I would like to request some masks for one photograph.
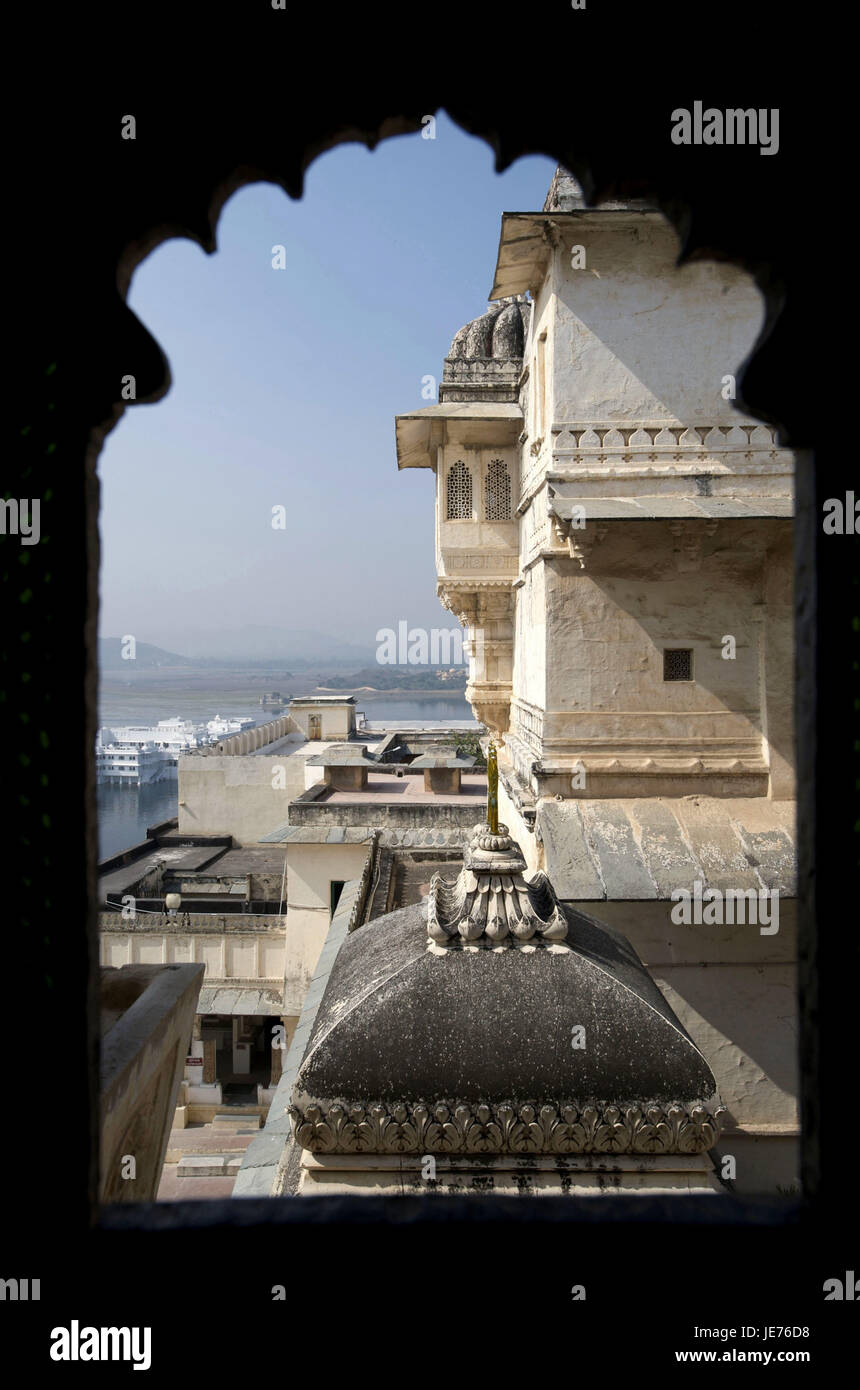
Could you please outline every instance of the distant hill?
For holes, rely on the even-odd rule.
[[[329,675],[323,679],[318,689],[349,690],[438,690],[440,694],[461,694],[465,688],[468,673],[465,667],[452,673],[449,669],[406,666],[377,665],[359,670],[347,676]]]
[[[315,662],[323,666],[359,666],[375,660],[375,647],[355,645],[315,630],[295,630],[270,626],[250,624],[240,629],[225,628],[215,632],[190,631],[182,635],[181,646],[193,663],[234,663],[238,662],[280,664],[300,669]]]
[[[187,657],[166,650],[154,645],[138,641],[135,646],[134,660],[122,657],[123,641],[118,637],[104,637],[99,639],[99,662],[101,671],[118,670],[128,671],[135,668],[182,667],[192,664]]]

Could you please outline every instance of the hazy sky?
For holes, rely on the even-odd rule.
[[[385,141],[372,154],[360,145],[340,146],[311,165],[300,203],[270,185],[258,184],[236,193],[222,212],[212,257],[187,240],[165,242],[137,269],[129,304],[166,351],[174,383],[161,403],[129,407],[101,454],[101,635],[132,635],[179,652],[221,649],[217,635],[257,627],[315,630],[370,647],[380,627],[450,627],[454,621],[435,599],[432,472],[396,469],[394,415],[435,403],[421,398],[422,376],[441,377],[443,359],[458,328],[484,311],[491,290],[502,210],[541,209],[555,166],[543,156],[520,160],[500,178],[487,145],[463,133],[442,114],[433,141],[414,134]],[[272,507],[286,506],[286,530],[272,530]],[[272,246],[286,247],[286,270],[272,269]]]

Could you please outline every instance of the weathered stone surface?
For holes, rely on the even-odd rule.
[[[649,874],[656,886],[658,898],[668,898],[675,888],[689,888],[697,873],[698,867],[685,840],[679,823],[673,812],[672,803],[643,798],[641,803],[634,801],[627,803],[627,813]]]
[[[579,802],[544,803],[540,809],[539,827],[544,846],[549,876],[560,898],[587,901],[599,900],[606,896],[595,858],[587,841]]]
[[[224,1155],[204,1154],[182,1156],[177,1165],[177,1176],[182,1178],[213,1177],[223,1176],[227,1169],[227,1161]]]
[[[606,801],[597,802],[583,801],[581,807],[585,831],[603,880],[604,896],[611,898],[650,898],[659,896],[656,883],[650,874],[634,837],[632,826],[621,803]]]
[[[344,942],[333,968],[292,1092],[298,1136],[304,1122],[317,1132],[321,1123],[340,1136],[321,1141],[334,1149],[357,1142],[348,1127],[350,1106],[361,1106],[370,1151],[375,1143],[394,1144],[387,1130],[388,1120],[414,1129],[419,1113],[425,1126],[420,1140],[431,1151],[448,1143],[467,1145],[466,1133],[477,1123],[487,1147],[505,1148],[518,1124],[544,1124],[544,1140],[534,1144],[548,1152],[558,1143],[558,1124],[586,1127],[568,1142],[588,1146],[601,1126],[610,1125],[618,1151],[636,1151],[642,1125],[661,1126],[659,1144],[707,1148],[718,1130],[699,1108],[716,1102],[714,1077],[623,936],[567,909],[571,948],[558,947],[428,953],[424,909],[412,906],[370,924]],[[442,1131],[427,1132],[426,1107],[442,1105],[448,1118],[434,1116]],[[334,1125],[332,1107],[346,1107]],[[385,1117],[373,1113],[374,1104],[383,1106]]]
[[[781,896],[792,897],[796,892],[796,858],[794,846],[794,803],[768,803],[765,809],[747,801],[731,803],[730,811],[740,839],[751,865],[767,888],[777,889]],[[785,807],[790,807],[790,814],[786,814]]]
[[[726,817],[719,819],[713,815],[711,806],[699,804],[696,798],[686,799],[679,811],[683,826],[689,838],[693,854],[702,869],[702,874],[706,885],[724,891],[728,889],[760,889],[761,882],[752,866],[734,827]]]
[[[102,970],[103,997],[106,1013],[101,1059],[100,1197],[105,1202],[153,1200],[157,1192],[203,972],[203,965],[137,966]]]
[[[560,897],[573,902],[668,899],[675,888],[691,890],[695,881],[721,889],[778,889],[782,897],[794,895],[796,872],[792,814],[784,804],[761,798],[682,797],[557,802],[549,798],[539,801],[537,823],[545,854],[545,868]]]

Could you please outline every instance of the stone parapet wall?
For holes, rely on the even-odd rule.
[[[274,914],[226,913],[179,913],[175,915],[137,912],[134,918],[125,918],[120,911],[114,912],[99,912],[98,924],[100,932],[179,935],[191,932],[198,934],[238,934],[245,933],[281,934],[284,928],[283,918]]]
[[[284,715],[265,724],[219,739],[217,743],[191,751],[188,756],[239,756],[253,751],[285,737],[290,733],[299,732],[299,726],[291,716]]]
[[[305,759],[291,755],[288,749],[254,756],[212,755],[205,757],[182,757],[179,761],[179,833],[183,835],[203,830],[231,835],[235,845],[241,847],[256,844],[275,826],[286,821],[289,802],[305,788]]]
[[[286,963],[284,917],[253,915],[185,914],[172,918],[155,915],[144,918],[140,913],[135,921],[124,920],[120,913],[100,913],[100,963],[105,967],[197,964],[204,966],[206,987],[222,984],[238,988],[263,988],[283,994]]]
[[[386,802],[326,803],[295,801],[290,804],[290,824],[301,826],[329,826],[364,827],[369,825],[376,829],[426,829],[436,831],[458,828],[469,829],[485,816],[485,804],[472,799],[465,805],[416,803],[412,804]]]
[[[203,974],[200,963],[166,966],[138,965],[118,970],[102,970],[102,1016],[107,1015],[101,1049],[100,1199],[105,1203],[152,1201],[156,1196]],[[127,1160],[130,1154],[135,1159],[134,1176],[129,1175]]]

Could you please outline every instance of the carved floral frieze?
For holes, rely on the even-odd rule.
[[[352,1103],[339,1100],[289,1106],[295,1142],[314,1153],[395,1154],[409,1153],[532,1154],[699,1154],[712,1148],[718,1140],[725,1106],[710,1110],[703,1104],[641,1102],[635,1105],[544,1103],[475,1103],[452,1100],[433,1102]]]

